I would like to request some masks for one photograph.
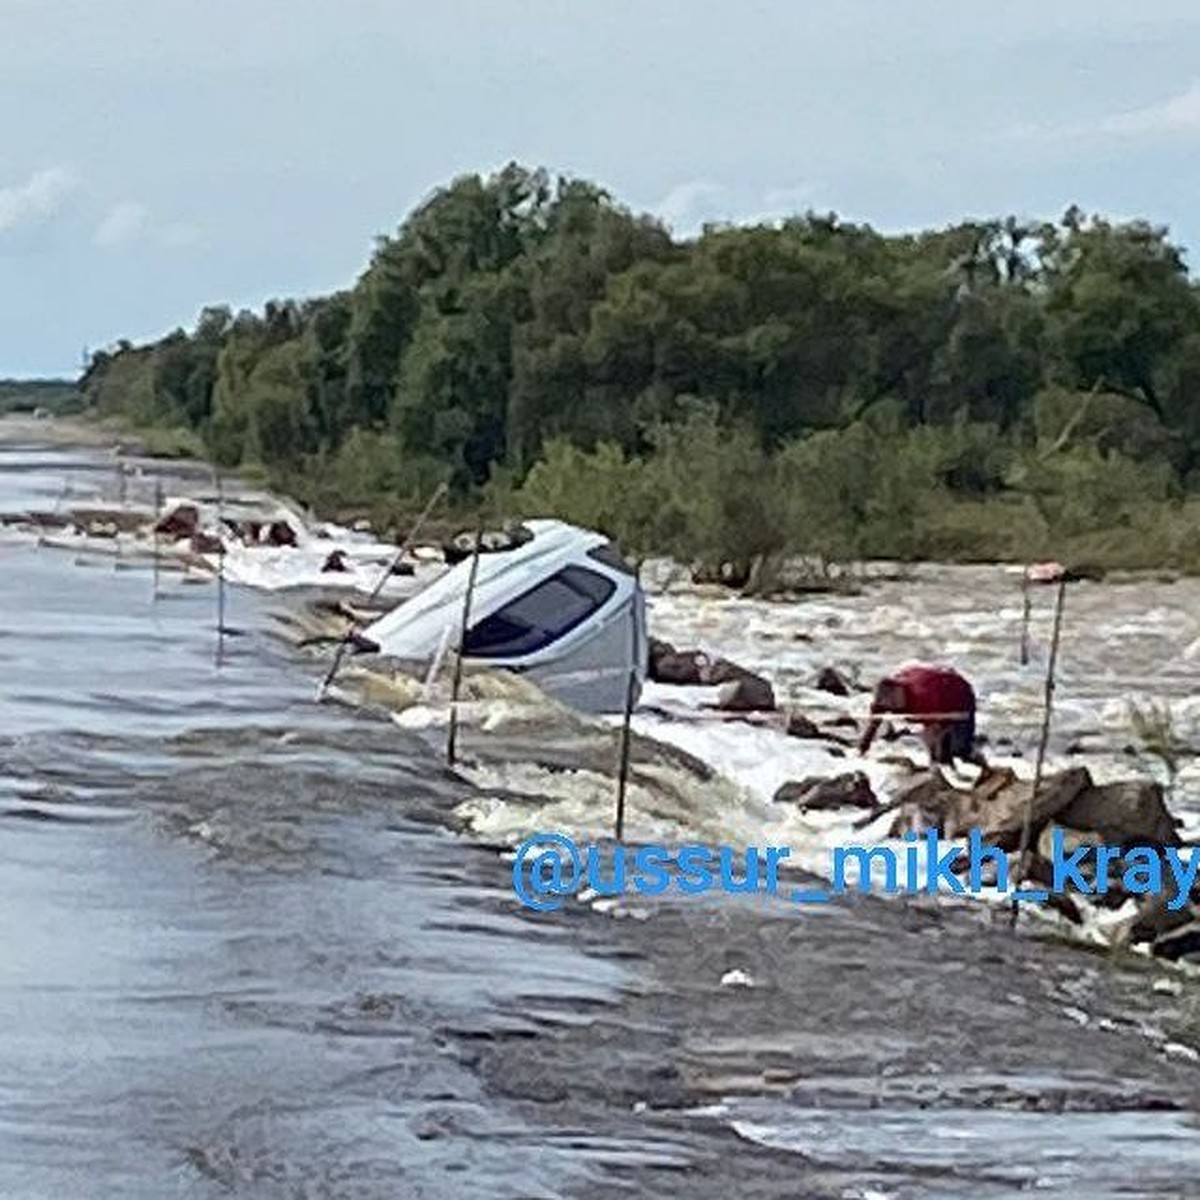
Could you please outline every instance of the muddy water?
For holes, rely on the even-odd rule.
[[[8,541],[0,574],[0,888],[5,911],[0,980],[0,1193],[7,1197],[311,1196],[564,1194],[589,1172],[589,1154],[556,1145],[482,1090],[460,1059],[459,1041],[513,1024],[497,1007],[521,996],[604,998],[622,980],[619,968],[575,954],[554,932],[515,921],[496,900],[492,858],[452,843],[435,818],[461,792],[426,744],[388,725],[313,703],[314,677],[266,636],[267,618],[253,593],[230,595],[224,663],[215,666],[214,589],[166,582],[155,602],[148,573]],[[112,469],[81,470],[78,456],[7,450],[0,464],[0,505],[34,507],[52,502],[68,472],[77,493],[108,488]]]
[[[522,915],[507,897],[503,863],[469,831],[563,817],[608,800],[611,734],[545,711],[482,704],[464,738],[469,761],[457,775],[444,769],[438,720],[312,702],[322,666],[274,637],[277,598],[231,589],[222,664],[216,664],[214,587],[164,576],[155,600],[149,566],[107,554],[63,552],[0,533],[0,888],[6,911],[0,984],[0,1195],[16,1197],[541,1197],[633,1194],[884,1197],[1193,1195],[1200,1166],[1200,1010],[1193,984],[1149,964],[1114,960],[1008,932],[977,911],[862,900],[810,911],[720,898]],[[713,779],[642,741],[635,766],[641,827],[750,828],[757,812],[732,780]],[[104,451],[0,447],[0,511],[53,507],[65,492],[113,499],[116,476]],[[774,626],[795,616],[759,608],[763,627],[668,593],[655,603],[662,632],[781,657]],[[1108,686],[1082,698],[1078,722],[1104,735]],[[937,582],[916,601],[934,614],[958,593]],[[794,642],[794,653],[823,658],[840,638],[832,625],[825,644]],[[810,663],[801,656],[782,685],[804,696]],[[995,693],[1021,695],[998,648]],[[859,659],[889,656],[892,620]],[[1118,691],[1138,674],[1132,651],[1113,673]],[[1130,593],[1128,622],[1149,620]]]

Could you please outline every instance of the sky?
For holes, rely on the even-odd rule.
[[[971,216],[1058,217],[1072,204],[1119,219],[1143,217],[1165,225],[1200,260],[1200,5],[1194,0],[835,0],[236,0],[0,0],[0,377],[77,374],[86,351],[190,326],[206,303],[258,308],[267,298],[319,295],[354,282],[375,243],[435,188],[463,173],[494,170],[511,160],[597,181],[634,210],[657,213],[681,236],[709,221],[769,220],[810,208],[891,230],[946,225]]]

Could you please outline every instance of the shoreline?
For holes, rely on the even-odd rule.
[[[187,453],[173,455],[154,453],[146,435],[118,417],[99,418],[87,415],[33,417],[24,413],[0,414],[0,446],[21,443],[66,448],[111,449],[117,458],[134,458],[163,464],[163,474],[216,469],[210,460]],[[703,578],[694,579],[695,587],[714,588],[719,595],[784,603],[869,587],[880,579],[916,577],[922,570],[945,568],[993,568],[1016,571],[1026,569],[1032,560],[981,556],[960,556],[947,558],[902,560],[872,559],[839,566],[827,581],[796,587],[782,587],[762,593]],[[366,519],[371,531],[398,544],[404,539],[400,528],[380,529],[366,515],[367,505],[322,506],[300,502],[262,480],[249,478],[244,467],[225,470],[225,476],[307,511],[318,520],[347,525]],[[1098,572],[1094,580],[1114,584],[1171,583],[1200,577],[1200,570],[1160,564],[1156,566],[1084,568]],[[456,514],[430,517],[424,527],[431,538],[447,537],[473,526],[475,509]],[[1048,586],[1038,581],[1035,590]]]
[[[116,427],[103,424],[98,420],[81,416],[56,416],[36,417],[26,413],[0,414],[0,444],[31,443],[57,447],[106,448],[122,448],[128,452],[131,443],[136,454],[144,445],[131,433],[119,431]]]

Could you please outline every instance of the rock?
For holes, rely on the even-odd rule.
[[[70,520],[65,514],[46,512],[32,509],[28,514],[6,514],[0,517],[0,522],[7,524],[21,524],[27,519],[30,523],[47,528],[65,529],[72,524]]]
[[[893,827],[893,837],[911,828],[936,828],[942,837],[953,838],[965,835],[972,827],[982,830],[988,842],[1008,851],[1018,849],[1032,792],[1032,782],[1017,779],[1011,770],[986,773],[971,789],[955,788],[938,772],[929,772],[896,799],[900,813]],[[1093,784],[1086,768],[1073,768],[1043,780],[1041,790],[1032,805],[1030,821],[1030,844],[1035,847],[1045,825]]]
[[[668,643],[650,639],[648,677],[655,682],[676,685],[700,685],[703,681],[703,675],[709,664],[708,656],[696,651],[678,651]]]
[[[715,707],[724,711],[740,712],[761,711],[773,711],[777,708],[772,685],[761,677],[748,673],[721,686]]]
[[[743,667],[724,658],[719,658],[715,661],[708,661],[701,667],[702,683],[709,685],[717,685],[734,681],[744,678],[757,678],[754,673]]]
[[[813,777],[798,781],[786,781],[776,792],[773,798],[775,802],[796,802],[802,811],[848,808],[876,808],[878,802],[866,776],[861,770],[834,777]]]
[[[724,562],[718,565],[710,564],[703,564],[693,567],[691,574],[691,581],[696,585],[714,584],[738,590],[745,588],[751,578],[752,564],[748,562]]]
[[[1088,901],[1101,907],[1120,908],[1129,897],[1129,893],[1125,890],[1123,878],[1124,863],[1120,859],[1108,862],[1102,888],[1096,871],[1097,863],[1094,853],[1087,853],[1079,865],[1079,871],[1091,890]],[[1073,829],[1062,825],[1055,821],[1049,821],[1044,826],[1036,843],[1036,856],[1047,865],[1048,876],[1038,881],[1049,887],[1053,886],[1052,864],[1055,838],[1060,838],[1064,853],[1070,855],[1083,846],[1093,847],[1103,844],[1103,839],[1094,832]]]
[[[1135,944],[1154,940],[1196,921],[1197,913],[1191,905],[1185,903],[1181,908],[1171,909],[1167,906],[1174,901],[1175,887],[1164,878],[1165,890],[1161,893],[1151,893],[1136,897],[1138,915],[1129,932],[1129,941]],[[1164,870],[1164,876],[1170,873]]]
[[[322,573],[330,572],[343,573],[347,572],[349,569],[346,562],[345,551],[338,549],[331,552],[327,557],[321,568]]]
[[[898,811],[887,836],[898,839],[911,830],[937,829],[940,833],[944,830],[947,812],[958,802],[957,790],[952,787],[939,772],[924,771],[918,779],[897,794],[890,807]]]
[[[823,736],[818,726],[811,720],[799,712],[790,712],[787,719],[786,732],[788,736],[806,739],[819,739]]]
[[[1058,912],[1076,925],[1082,925],[1084,920],[1083,914],[1078,905],[1067,892],[1054,890],[1055,885],[1053,863],[1036,852],[1030,854],[1022,886],[1039,885],[1049,892],[1046,902],[1048,907]],[[1017,863],[1010,860],[1010,867],[1015,868]]]
[[[1176,821],[1166,807],[1160,785],[1151,780],[1129,780],[1088,788],[1056,814],[1058,822],[1073,829],[1094,831],[1105,844],[1122,846],[1127,849],[1135,845],[1164,846],[1179,846],[1181,842]]]
[[[415,568],[412,563],[401,561],[397,561],[392,565],[390,573],[395,576],[404,577],[412,577],[415,573]]]
[[[1200,922],[1194,919],[1177,928],[1161,934],[1155,938],[1151,945],[1151,953],[1155,956],[1175,961],[1200,955]]]
[[[817,689],[833,695],[845,697],[852,695],[854,689],[849,681],[834,667],[824,667],[819,673],[815,685]]]
[[[160,518],[153,527],[155,533],[178,540],[192,537],[199,530],[199,511],[195,505],[181,504]]]
[[[299,544],[296,533],[286,521],[277,520],[271,522],[266,531],[264,540],[266,544],[275,547],[295,547]]]
[[[220,539],[214,534],[198,529],[190,538],[190,549],[197,554],[222,554],[224,547]]]
[[[651,672],[655,670],[655,665],[659,660],[676,655],[678,652],[672,644],[664,640],[653,637],[649,637],[648,653],[649,667]]]
[[[1030,839],[1034,844],[1046,822],[1060,816],[1065,807],[1091,785],[1091,776],[1085,767],[1069,769],[1044,780],[1037,796],[1031,800],[1033,790],[1032,781],[1018,780],[1010,770],[984,776],[967,795],[971,798],[954,815],[956,829],[965,830],[976,826],[986,829],[989,841],[1007,850],[1018,849],[1028,812],[1030,827]]]
[[[648,659],[648,673],[652,681],[674,685],[722,686],[714,707],[730,711],[775,711],[776,703],[772,687],[767,680],[744,667],[723,658],[713,660],[701,651],[679,651],[672,644],[651,638]]]
[[[145,520],[144,514],[136,510],[127,509],[90,508],[76,508],[72,515],[76,525],[88,532],[89,536],[106,537],[115,536],[120,533],[136,533],[142,530]]]
[[[938,772],[928,772],[893,801],[898,811],[890,830],[890,837],[931,828],[947,839],[963,838],[973,827],[982,831],[985,842],[1009,853],[1019,850],[1026,815],[1029,811],[1031,860],[1044,866],[1044,880],[1031,868],[1028,878],[1052,887],[1049,864],[1056,835],[1061,835],[1067,854],[1082,845],[1160,848],[1182,844],[1175,821],[1165,807],[1160,787],[1152,781],[1134,780],[1101,786],[1094,785],[1086,768],[1075,767],[1045,779],[1030,809],[1032,781],[1018,780],[1011,770],[986,772],[972,789],[955,788]],[[1192,922],[1194,913],[1168,910],[1175,892],[1169,883],[1163,895],[1134,897],[1139,911],[1129,930],[1129,939],[1137,943],[1161,938],[1177,927]],[[1124,887],[1124,860],[1109,862],[1105,889],[1089,896],[1090,903],[1116,908],[1131,897]],[[1080,864],[1081,874],[1095,890],[1095,855],[1087,855]],[[1055,906],[1070,916],[1072,906],[1064,899]],[[1180,949],[1170,941],[1161,952],[1169,956]]]

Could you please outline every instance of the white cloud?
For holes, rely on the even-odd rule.
[[[24,224],[38,223],[53,216],[60,208],[64,199],[75,187],[75,179],[65,168],[50,168],[35,172],[22,184],[0,188],[0,235]]]
[[[1195,80],[1185,90],[1166,100],[1108,118],[1100,126],[1102,132],[1117,134],[1127,134],[1157,132],[1200,132],[1200,80]]]
[[[748,212],[739,218],[742,222],[756,224],[768,224],[803,213],[813,206],[813,188],[806,184],[767,189],[763,195],[760,206]]]
[[[154,245],[166,249],[174,249],[196,244],[201,233],[197,226],[186,222],[175,222],[160,224],[154,220],[150,209],[141,202],[125,200],[112,206],[97,227],[93,235],[93,243],[102,249],[111,250],[137,243]]]
[[[102,248],[111,249],[136,239],[143,233],[150,213],[144,204],[132,201],[122,201],[113,206],[99,224],[93,237],[94,244]]]
[[[1007,139],[1018,142],[1056,146],[1066,142],[1095,141],[1149,134],[1179,134],[1200,133],[1200,79],[1196,79],[1181,92],[1169,98],[1146,106],[1117,113],[1095,120],[1064,123],[1028,123],[1011,127],[1006,134]]]
[[[812,187],[806,184],[770,188],[760,192],[743,189],[736,191],[728,186],[707,180],[694,180],[677,185],[651,208],[676,235],[687,236],[697,232],[708,222],[769,223],[805,210],[811,205]]]
[[[652,208],[668,227],[680,232],[698,226],[708,220],[717,219],[716,215],[721,209],[720,199],[727,194],[727,188],[707,180],[694,180],[677,185]]]

